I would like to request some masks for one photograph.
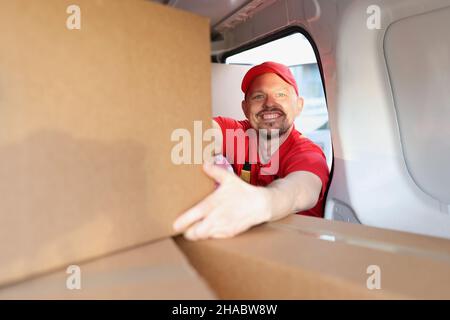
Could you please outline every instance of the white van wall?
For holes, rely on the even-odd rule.
[[[213,63],[211,67],[212,75],[212,111],[213,117],[220,116],[232,118],[238,120],[242,120],[246,118],[241,107],[241,103],[244,97],[240,87],[241,82],[245,74],[251,66],[230,65],[224,64]]]
[[[410,150],[430,151],[419,144],[411,148],[415,141],[407,136],[411,123],[406,126],[399,126],[397,102],[401,100],[400,96],[408,95],[410,89],[395,91],[399,86],[391,86],[391,76],[401,83],[409,80],[400,74],[390,75],[394,70],[388,68],[385,55],[385,36],[391,25],[400,20],[450,6],[450,0],[286,0],[280,0],[224,33],[224,41],[213,44],[213,53],[218,55],[291,26],[300,26],[310,34],[317,45],[323,67],[334,153],[334,171],[326,205],[326,218],[353,221],[373,226],[450,238],[450,219],[448,198],[440,193],[438,198],[417,184],[407,165],[408,158],[404,151],[404,142],[408,141]],[[449,150],[445,150],[447,137],[439,137],[442,128],[436,131],[430,126],[428,131],[420,122],[415,125],[431,140],[435,139],[444,141],[442,152],[448,157]],[[450,86],[448,77],[442,77],[442,81],[435,86],[424,86],[427,95],[434,96],[433,90],[444,90]],[[447,36],[435,42],[426,42],[430,46],[436,46],[440,42],[445,42],[436,48],[430,47],[426,52],[432,55],[437,50],[447,50],[450,40]],[[393,62],[402,58],[411,64],[418,63],[416,55],[394,49],[393,53],[403,55],[389,60]],[[408,77],[422,77],[417,71],[426,72],[425,81],[438,79],[433,73],[438,70],[419,68]],[[371,29],[367,27],[368,20],[373,22],[374,8],[380,8],[380,29]],[[441,21],[437,24],[422,24],[432,38],[435,34],[433,27],[445,25],[447,31],[450,27],[449,22]],[[438,107],[448,119],[449,104]],[[442,179],[448,179],[450,167],[445,166]],[[416,112],[419,105],[409,106]],[[448,68],[449,64],[447,59],[443,65]],[[393,47],[388,41],[388,50]]]

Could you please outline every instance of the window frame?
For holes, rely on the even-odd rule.
[[[309,42],[314,52],[318,66],[322,84],[327,110],[328,110],[328,104],[327,93],[324,75],[323,73],[322,62],[318,48],[315,42],[310,34],[303,28],[299,26],[291,26],[287,28],[274,33],[246,44],[234,49],[228,51],[216,57],[218,62],[224,64],[226,63],[226,59],[229,57],[237,54],[260,46],[268,43],[288,36],[293,34],[298,33],[302,34]]]

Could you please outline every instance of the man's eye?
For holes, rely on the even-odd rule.
[[[276,96],[279,97],[285,97],[288,95],[286,93],[280,92],[279,93],[278,92]]]
[[[260,100],[264,98],[264,95],[260,94],[256,95],[251,98],[254,100]]]

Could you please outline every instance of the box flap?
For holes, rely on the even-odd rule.
[[[64,269],[35,279],[23,282],[0,290],[0,299],[215,299],[214,295],[205,283],[188,263],[186,259],[171,239],[165,239],[160,241],[97,259],[91,262],[80,264],[77,271]],[[79,284],[81,289],[75,289]],[[79,275],[79,279],[72,278]]]

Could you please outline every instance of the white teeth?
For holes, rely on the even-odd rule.
[[[266,120],[274,119],[280,117],[280,115],[276,113],[270,113],[266,114],[263,114],[263,119]]]

